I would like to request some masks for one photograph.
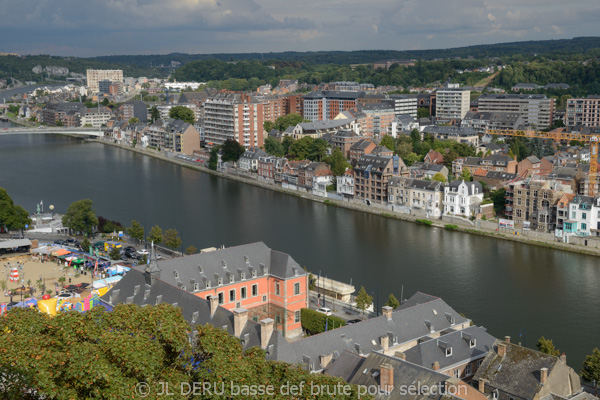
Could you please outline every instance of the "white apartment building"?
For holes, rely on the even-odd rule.
[[[461,89],[457,85],[442,89],[441,89],[436,92],[436,114],[439,118],[448,119],[463,119],[470,109],[470,91]]]
[[[591,95],[586,98],[576,98],[568,99],[566,108],[565,121],[565,126],[577,126],[579,125],[587,127],[593,127],[600,126],[600,96],[595,95]]]
[[[394,95],[390,96],[390,100],[394,100],[394,110],[395,116],[399,116],[407,114],[414,118],[417,118],[417,110],[418,100],[416,97],[400,96]]]
[[[553,121],[554,109],[554,99],[547,98],[546,95],[524,94],[502,94],[496,95],[489,94],[478,97],[478,112],[499,112],[518,113],[522,116],[524,124],[532,125],[540,129],[550,127]]]
[[[99,92],[99,82],[103,80],[108,80],[116,82],[122,83],[124,79],[122,70],[99,70],[87,69],[87,79],[88,93],[93,94]]]
[[[82,114],[80,119],[82,128],[87,125],[95,128],[104,125],[111,119],[112,115],[110,111],[102,110],[98,111],[97,109],[89,109],[88,111]]]

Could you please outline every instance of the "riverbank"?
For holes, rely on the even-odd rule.
[[[100,139],[86,139],[86,141],[100,143],[127,150],[168,162],[190,169],[195,170],[215,176],[240,182],[297,197],[326,204],[326,205],[340,207],[355,211],[367,213],[384,217],[423,225],[435,229],[447,229],[445,225],[453,225],[449,230],[494,238],[576,253],[596,256],[600,256],[600,249],[596,248],[548,240],[542,237],[536,232],[530,232],[518,235],[513,232],[502,232],[494,228],[489,228],[492,224],[488,221],[484,221],[489,227],[477,227],[472,223],[461,218],[454,218],[452,222],[439,220],[433,220],[430,226],[418,222],[421,217],[413,215],[399,213],[391,210],[373,205],[369,206],[355,202],[340,201],[328,199],[310,194],[287,189],[270,182],[235,173],[229,173],[214,171],[200,165],[177,158],[166,156],[156,150],[137,148]]]

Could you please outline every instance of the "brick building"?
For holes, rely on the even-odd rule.
[[[397,156],[381,156],[366,154],[360,157],[354,169],[355,179],[355,198],[364,200],[368,205],[373,202],[380,203],[387,201],[387,195],[388,183],[392,176],[408,175],[408,171],[406,166],[402,160]]]

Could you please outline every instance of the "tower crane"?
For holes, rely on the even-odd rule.
[[[590,162],[588,196],[595,197],[598,192],[597,190],[598,156],[599,140],[598,136],[591,134],[582,134],[558,131],[552,131],[548,132],[533,130],[510,130],[486,129],[486,133],[492,135],[519,137],[532,138],[549,139],[555,141],[555,142],[577,140],[589,144],[590,150]]]

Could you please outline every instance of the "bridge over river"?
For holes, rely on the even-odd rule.
[[[6,127],[4,128],[0,128],[0,135],[30,134],[63,134],[87,137],[102,137],[102,131],[97,128],[81,127],[74,128],[60,127]]]

